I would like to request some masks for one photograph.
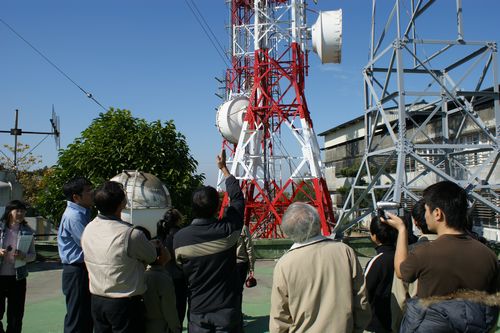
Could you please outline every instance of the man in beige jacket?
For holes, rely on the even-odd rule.
[[[365,290],[365,282],[362,268],[353,250],[344,244],[322,236],[320,232],[320,223],[319,216],[315,208],[304,203],[293,203],[283,216],[282,228],[286,235],[295,242],[289,251],[278,262],[274,270],[272,292],[269,329],[271,333],[294,332],[322,333],[327,332],[362,332],[370,319],[370,311]]]
[[[91,293],[91,309],[95,333],[112,332],[129,333],[144,332],[144,312],[143,295],[147,288],[144,279],[145,266],[152,263],[165,264],[170,258],[168,252],[161,246],[158,254],[153,244],[148,241],[144,233],[128,223],[121,220],[121,212],[125,207],[127,202],[125,193],[121,184],[108,180],[96,189],[94,196],[95,205],[99,212],[96,218],[87,225],[83,233],[81,242],[86,266],[89,274],[89,289]]]

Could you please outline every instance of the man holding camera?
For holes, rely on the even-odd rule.
[[[442,181],[424,189],[423,196],[425,203],[425,219],[429,230],[437,233],[438,239],[416,247],[413,251],[408,253],[407,233],[405,224],[398,216],[388,213],[388,219],[381,219],[399,231],[394,262],[396,275],[404,281],[410,283],[418,279],[417,290],[417,297],[421,299],[433,297],[425,308],[415,298],[407,301],[407,308],[400,331],[415,331],[411,328],[419,327],[416,332],[432,332],[444,327],[452,327],[456,331],[462,331],[462,326],[469,325],[486,329],[496,323],[495,319],[498,309],[488,306],[485,301],[496,302],[500,300],[490,299],[498,289],[499,268],[496,255],[483,244],[469,236],[467,229],[467,196],[464,189],[451,181]],[[481,313],[479,317],[472,316],[473,313]]]
[[[135,333],[144,331],[144,307],[142,296],[146,290],[144,275],[146,265],[155,262],[164,263],[168,261],[169,255],[162,246],[158,255],[153,244],[148,240],[142,231],[134,229],[132,225],[121,220],[121,211],[125,208],[127,201],[121,184],[108,180],[95,191],[94,200],[95,205],[99,212],[98,216],[87,225],[82,237],[82,245],[85,261],[89,274],[94,333],[109,332]]]

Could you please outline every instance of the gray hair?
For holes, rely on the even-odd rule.
[[[321,234],[321,228],[319,215],[316,209],[308,204],[299,202],[290,205],[283,216],[282,221],[282,229],[286,236],[296,242],[301,243]]]

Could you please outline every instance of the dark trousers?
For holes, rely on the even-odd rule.
[[[243,331],[243,317],[242,304],[244,287],[246,279],[248,274],[249,266],[249,262],[239,262],[241,263],[237,263],[236,268],[239,281],[238,287],[238,291],[239,303],[238,302],[240,313],[241,311],[241,316],[240,327],[242,333]]]
[[[189,320],[188,333],[235,333],[240,332],[241,313],[239,309],[231,308],[227,308],[223,309],[209,313],[199,314],[189,313]]]
[[[91,312],[88,271],[83,263],[81,264],[63,265],[62,282],[62,290],[66,300],[66,308],[67,312],[64,321],[64,333],[92,333],[93,327]]]
[[[26,278],[17,281],[15,276],[0,276],[0,320],[2,320],[5,312],[6,302],[7,300],[7,330],[5,331],[1,322],[0,323],[0,333],[20,333],[22,330],[22,321],[24,313],[26,290]]]
[[[110,298],[93,295],[91,297],[91,303],[92,315],[94,322],[94,333],[136,333],[144,331],[144,316],[145,308],[143,302],[142,296],[137,296],[129,298]]]
[[[180,324],[182,325],[184,320],[186,311],[187,303],[187,286],[186,281],[182,278],[177,278],[173,280],[175,290],[176,300],[176,307],[178,314]]]
[[[237,263],[236,267],[239,280],[239,284],[238,285],[240,293],[242,294],[244,289],[244,285],[248,274],[249,268],[249,263],[247,262],[240,262],[242,263]]]

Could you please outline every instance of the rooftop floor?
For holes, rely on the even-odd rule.
[[[63,323],[65,312],[65,304],[64,297],[61,290],[61,283],[62,269],[60,264],[56,262],[38,262],[31,265],[27,283],[27,294],[23,327],[23,333],[59,333],[63,331]],[[259,333],[268,332],[268,327],[270,303],[270,297],[272,282],[272,274],[275,264],[275,260],[258,260],[256,264],[255,276],[258,282],[257,286],[253,288],[245,288],[243,309],[247,325],[245,328],[245,333]],[[369,258],[360,258],[363,265]],[[183,332],[188,332],[185,328]]]
[[[30,274],[28,278],[27,295],[23,328],[23,333],[58,333],[63,331],[63,321],[65,313],[65,304],[64,297],[61,291],[61,282],[62,268],[58,262],[37,262],[30,265]],[[258,284],[255,288],[245,288],[244,294],[243,309],[246,324],[245,333],[261,333],[268,332],[268,328],[272,275],[276,260],[257,260],[255,274]],[[359,248],[351,244],[358,254],[362,267],[365,267],[373,252],[373,248]],[[185,328],[182,332],[188,332]],[[498,328],[496,332],[500,332]]]

